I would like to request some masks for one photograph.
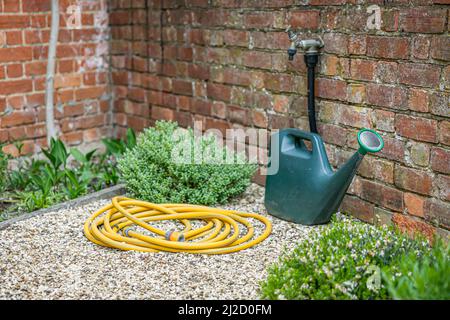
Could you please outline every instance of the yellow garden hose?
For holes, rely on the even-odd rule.
[[[114,197],[111,204],[105,206],[90,216],[86,221],[84,227],[84,234],[91,241],[99,245],[124,250],[133,250],[149,252],[156,252],[160,251],[214,254],[222,254],[236,252],[253,246],[261,242],[268,237],[271,232],[271,224],[269,220],[261,215],[194,205],[180,204],[158,204],[121,197]],[[151,225],[150,223],[164,220],[178,220],[185,226],[183,231],[164,231]],[[265,226],[264,233],[254,238],[254,228],[247,218],[252,218],[261,221]],[[203,226],[193,230],[190,220],[201,220],[205,222]],[[139,226],[156,235],[152,236],[137,232],[135,226]],[[241,235],[239,225],[244,226],[247,230],[246,234]]]

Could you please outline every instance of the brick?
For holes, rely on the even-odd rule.
[[[350,67],[351,75],[353,79],[358,80],[370,81],[374,79],[374,74],[376,63],[370,60],[352,59],[350,65]]]
[[[249,123],[248,109],[233,105],[229,105],[228,107],[227,105],[227,118],[230,122],[235,123],[246,125]]]
[[[432,92],[429,96],[429,104],[431,113],[436,115],[440,115],[445,117],[449,117],[450,113],[449,105],[450,97],[450,93],[448,92]]]
[[[367,55],[369,56],[381,58],[402,59],[407,59],[409,55],[409,43],[408,39],[404,38],[392,37],[388,37],[369,36],[367,39]]]
[[[1,16],[0,17],[0,29],[22,29],[26,28],[30,26],[30,18],[29,16],[21,15],[3,15]]]
[[[398,83],[398,62],[379,61],[376,63],[375,70],[375,80],[377,80],[384,83]]]
[[[399,79],[400,83],[411,85],[426,87],[438,87],[440,79],[440,69],[438,66],[425,64],[409,63],[399,64]]]
[[[0,48],[0,63],[11,62],[23,61],[27,61],[32,59],[32,51],[31,47],[17,47],[15,48]]]
[[[20,2],[19,2],[16,0],[4,0],[3,3],[3,11],[6,12],[19,12],[20,10]]]
[[[192,82],[183,80],[174,79],[172,82],[172,89],[173,93],[187,95],[192,95],[193,91],[192,86]]]
[[[54,84],[54,88],[73,87],[79,87],[81,84],[81,79],[80,74],[71,74],[73,75],[56,76],[55,79]]]
[[[318,29],[319,25],[320,17],[319,11],[315,10],[291,10],[288,17],[291,27],[297,29]]]
[[[174,118],[174,110],[167,108],[160,107],[156,106],[153,106],[151,109],[151,118],[157,120],[173,120]]]
[[[366,156],[363,160],[358,170],[359,174],[363,177],[371,179],[375,179],[385,183],[394,184],[394,166],[393,162]]]
[[[229,86],[217,84],[209,83],[207,85],[207,96],[215,100],[220,100],[222,101],[229,102],[231,98],[231,89]]]
[[[319,132],[326,143],[329,143],[341,146],[345,146],[347,141],[347,130],[339,126],[334,125],[330,124],[321,124],[319,127]]]
[[[408,106],[410,110],[421,112],[428,112],[429,110],[429,99],[427,91],[419,89],[412,89],[414,88],[410,89],[409,94]]]
[[[214,116],[223,119],[225,119],[227,114],[226,111],[226,105],[225,103],[220,101],[217,101],[212,104],[211,113]]]
[[[23,40],[22,35],[22,31],[8,31],[10,32],[6,32],[6,41],[8,45],[18,45],[22,44]]]
[[[251,112],[252,123],[257,127],[263,128],[267,128],[268,124],[268,119],[266,113],[262,111],[260,111],[253,109]]]
[[[224,30],[223,33],[223,39],[225,44],[231,46],[240,46],[247,47],[249,43],[249,34],[247,31],[235,30]]]
[[[449,229],[450,223],[450,214],[449,216],[450,208],[450,204],[447,202],[441,201],[437,199],[429,198],[425,205],[425,212],[426,220],[430,221],[438,225],[443,226],[447,229]]]
[[[266,52],[253,51],[249,51],[247,52],[246,52],[243,58],[243,65],[253,68],[270,69],[272,68],[272,55]]]
[[[418,59],[428,59],[429,55],[430,48],[430,44],[431,42],[429,37],[425,36],[419,36],[414,38],[412,51],[413,57],[417,58]]]
[[[446,9],[436,9],[434,10],[430,8],[412,8],[400,11],[400,29],[406,32],[429,33],[439,33],[444,31],[445,24],[446,18]]]
[[[432,176],[427,172],[410,168],[404,167],[399,165],[395,167],[395,185],[403,189],[425,195],[430,195],[432,190]]]
[[[17,80],[0,83],[0,95],[5,95],[17,93],[21,93],[28,92],[32,91],[32,81],[28,79],[26,80]]]
[[[196,114],[207,115],[211,115],[212,105],[209,101],[208,101],[196,99],[192,101],[192,111],[196,113]]]
[[[393,109],[403,110],[407,109],[407,91],[403,88],[396,86],[391,86],[375,84],[367,84],[367,103],[372,104],[378,106],[387,107]]]
[[[331,99],[336,100],[340,100],[345,101],[347,96],[347,89],[345,81],[337,80],[333,79],[319,78],[317,81],[317,94],[319,97]]]
[[[25,66],[25,75],[27,76],[31,76],[44,75],[46,72],[47,65],[46,62],[40,61],[36,61],[34,62],[26,63]]]
[[[99,98],[105,93],[105,88],[101,86],[97,86],[99,87],[92,87],[77,89],[75,92],[75,96],[76,100],[94,99]]]
[[[339,122],[345,125],[354,127],[358,128],[371,127],[370,118],[370,109],[352,106],[346,106],[341,109],[341,114]]]
[[[348,52],[349,54],[360,55],[364,55],[366,52],[367,40],[365,35],[353,35],[349,38],[348,47]]]
[[[407,115],[397,114],[396,117],[396,132],[402,136],[410,138],[421,141],[432,142],[437,142],[437,121],[429,119],[412,117]]]
[[[274,111],[281,113],[286,113],[289,109],[290,100],[288,96],[280,95],[274,95],[274,108],[273,106]]]
[[[372,114],[372,123],[377,130],[380,130],[390,132],[394,132],[395,130],[394,119],[395,121],[395,113],[389,111],[383,110],[373,110],[371,114]]]
[[[344,34],[338,33],[325,33],[323,37],[324,45],[323,51],[328,53],[343,54],[347,54],[348,46],[348,36]]]
[[[438,147],[433,147],[431,151],[431,168],[435,171],[441,172],[442,173],[449,174],[450,172],[450,150]]]
[[[398,10],[382,10],[381,15],[383,16],[381,17],[382,23],[381,28],[383,31],[394,32],[392,31],[397,31],[399,26],[399,19],[400,15]]]
[[[405,205],[406,213],[419,217],[424,217],[425,198],[422,197],[412,193],[405,193],[404,196],[404,201]]]
[[[426,237],[430,242],[433,238],[435,233],[435,228],[422,221],[407,215],[399,214],[395,213],[392,219],[393,223],[402,231],[412,236],[419,234]]]
[[[376,203],[384,207],[397,211],[403,211],[403,193],[397,189],[385,186],[381,184],[370,181],[369,180],[361,179],[361,197],[366,200],[372,202]]]
[[[450,40],[448,36],[448,35],[444,36],[439,36],[433,37],[431,48],[431,55],[433,59],[448,61],[450,61]]]
[[[440,122],[440,127],[439,125],[440,131],[439,129],[440,134],[439,139],[440,143],[447,145],[450,145],[450,121],[446,120],[444,120]]]
[[[385,144],[383,149],[380,151],[379,155],[391,160],[395,160],[399,162],[404,162],[405,150],[405,143],[399,139],[387,137],[384,136],[383,139]]]
[[[350,213],[357,218],[363,221],[371,223],[374,221],[374,205],[359,198],[352,196],[347,195],[344,199],[341,206],[339,211],[346,213]]]
[[[23,125],[33,123],[35,120],[35,115],[33,112],[29,111],[14,111],[13,113],[3,116],[0,123],[2,127],[11,127],[19,125]]]
[[[285,128],[288,127],[292,127],[293,122],[291,118],[285,116],[275,115],[271,115],[273,114],[269,115],[269,124],[270,128],[275,129]]]
[[[51,9],[51,4],[50,0],[27,0],[22,3],[22,8],[23,12],[41,12],[50,11]]]
[[[347,88],[347,101],[354,103],[360,104],[365,102],[366,98],[366,90],[365,85],[361,84],[349,84]]]
[[[22,76],[23,74],[23,69],[21,64],[9,64],[11,65],[7,65],[6,69],[8,78],[17,78]]]
[[[375,207],[374,212],[374,224],[380,226],[392,226],[392,217],[393,215],[391,211],[382,209],[382,208]]]
[[[438,191],[439,189],[439,198],[445,201],[450,201],[450,176],[448,175],[438,175],[438,179],[435,179],[435,184]]]
[[[411,160],[412,160],[414,164],[421,166],[428,166],[430,157],[430,147],[428,144],[412,142],[410,153]]]
[[[251,12],[253,13],[249,13],[244,16],[244,26],[247,28],[267,28],[271,27],[274,23],[274,16],[273,12]]]

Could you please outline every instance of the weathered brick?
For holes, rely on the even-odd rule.
[[[450,145],[450,121],[446,120],[444,120],[440,122],[440,127],[439,125],[440,131],[439,129],[440,135],[439,140],[441,144]]]
[[[401,188],[418,193],[425,195],[430,195],[432,190],[432,182],[433,178],[428,172],[405,167],[398,165],[395,168],[395,185]]]
[[[16,47],[14,48],[0,48],[0,63],[11,62],[24,61],[28,61],[32,59],[32,48],[30,47]]]
[[[409,42],[407,38],[391,37],[369,36],[367,39],[367,55],[370,56],[380,58],[403,59],[407,59],[409,55]]]
[[[434,180],[437,190],[439,190],[439,198],[445,201],[450,201],[450,175],[438,175],[437,179]]]
[[[442,173],[449,174],[450,172],[450,150],[438,147],[433,147],[431,150],[431,168],[435,171],[441,172]]]
[[[422,9],[424,8],[411,8],[400,11],[400,29],[407,32],[428,33],[436,33],[443,32],[444,30],[446,18],[446,9],[437,9],[433,10],[430,8]]]
[[[435,228],[416,218],[407,215],[399,214],[394,214],[392,220],[395,225],[403,232],[405,232],[412,236],[419,234],[426,237],[430,242],[433,238],[435,233]]]
[[[425,207],[425,213],[426,219],[431,221],[436,224],[443,226],[449,229],[450,225],[450,214],[449,216],[450,208],[450,203],[431,198],[426,201]]]
[[[408,105],[410,110],[421,112],[428,112],[429,110],[429,101],[428,92],[424,90],[411,88],[409,92],[409,98]]]
[[[367,84],[367,103],[371,104],[384,107],[388,107],[392,109],[396,109],[403,110],[407,109],[407,91],[403,88],[396,86],[391,86],[375,84]]]
[[[361,179],[361,197],[366,200],[372,202],[379,204],[384,207],[397,211],[403,211],[403,193],[395,188],[385,186],[381,184],[370,181],[369,180]]]
[[[374,73],[376,65],[376,62],[370,61],[371,60],[352,59],[350,65],[350,67],[352,79],[360,80],[371,81],[374,79]]]
[[[374,205],[359,198],[352,196],[347,195],[344,199],[340,208],[340,212],[349,213],[361,220],[366,222],[373,223],[374,217]]]
[[[431,48],[431,54],[432,58],[439,60],[450,61],[450,40],[448,36],[437,36],[433,38]]]
[[[345,101],[347,96],[347,91],[346,82],[344,81],[332,79],[323,78],[319,78],[317,82],[317,95],[320,97],[334,100],[338,100]]]
[[[405,205],[406,213],[416,216],[420,217],[424,217],[425,198],[422,197],[412,193],[405,193],[404,196],[404,201]]]
[[[430,147],[428,144],[412,142],[410,153],[411,160],[412,160],[414,164],[421,166],[428,166],[430,157]]]
[[[292,28],[311,29],[316,29],[319,27],[320,15],[319,11],[315,10],[290,10],[288,18],[290,24]]]
[[[411,85],[426,87],[434,87],[438,86],[439,82],[440,74],[440,67],[433,65],[426,64],[408,63],[403,63],[399,65],[399,79],[400,83]]]
[[[407,115],[397,114],[396,117],[396,132],[402,136],[410,138],[417,140],[431,142],[437,142],[437,121],[429,119],[412,117]]]
[[[390,132],[394,132],[395,130],[394,122],[395,118],[395,113],[389,111],[383,110],[373,110],[372,115],[372,123],[377,130],[380,130]]]

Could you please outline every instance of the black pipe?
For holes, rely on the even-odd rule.
[[[308,92],[308,114],[310,129],[311,132],[316,133],[318,132],[316,123],[315,104],[314,90],[315,86],[315,67],[318,62],[318,53],[310,53],[304,55],[304,60],[307,67],[307,80],[308,84],[307,88]]]

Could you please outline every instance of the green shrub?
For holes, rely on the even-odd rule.
[[[394,264],[403,254],[408,253],[417,258],[428,248],[426,241],[414,241],[386,227],[377,227],[347,218],[334,218],[330,225],[312,230],[308,238],[301,242],[293,252],[282,256],[279,262],[271,266],[268,271],[268,277],[261,285],[262,297],[270,299],[385,299],[389,297],[386,287],[381,280],[381,268]]]
[[[208,205],[225,202],[231,197],[243,192],[249,184],[257,166],[249,164],[239,155],[227,151],[225,147],[219,147],[214,136],[196,138],[192,129],[186,130],[179,129],[177,124],[173,122],[158,121],[154,127],[145,129],[143,133],[138,136],[136,147],[125,152],[124,156],[118,160],[118,166],[130,195],[136,198],[157,203],[171,202],[201,204]],[[231,157],[235,162],[231,164],[223,164],[223,160],[227,157]],[[189,159],[185,162],[175,161],[176,156],[180,159]],[[188,160],[197,158],[198,162]]]
[[[400,261],[396,269],[389,268],[383,272],[383,278],[387,285],[390,296],[396,299],[437,299],[450,300],[450,274],[449,245],[442,242],[442,240],[437,240],[432,249],[425,254],[422,259],[417,259],[414,254],[409,253],[403,256]]]

